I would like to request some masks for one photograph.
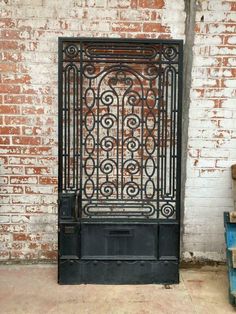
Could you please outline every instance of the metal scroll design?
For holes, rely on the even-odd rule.
[[[158,45],[138,47],[127,44],[118,45],[112,44],[82,44],[74,43],[63,46],[63,108],[62,112],[63,130],[63,191],[81,191],[81,203],[82,217],[134,217],[167,219],[176,217],[177,181],[178,79],[178,46]]]

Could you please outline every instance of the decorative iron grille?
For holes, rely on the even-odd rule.
[[[76,39],[64,39],[61,43],[59,60],[60,64],[59,80],[60,88],[59,125],[63,126],[59,130],[59,191],[63,193],[77,193],[80,218],[105,218],[178,219],[179,211],[180,179],[180,159],[181,101],[180,96],[181,86],[182,43],[178,41],[169,41],[155,40],[151,41],[104,39]]]

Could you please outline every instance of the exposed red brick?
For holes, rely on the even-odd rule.
[[[5,116],[5,124],[8,125],[25,125],[30,124],[30,119],[28,117],[24,116]]]
[[[17,23],[14,19],[8,18],[2,18],[4,17],[0,18],[0,24],[1,28],[15,28]]]
[[[51,177],[41,177],[43,176],[39,177],[39,182],[40,184],[49,185],[57,185],[58,181],[58,179],[56,177],[54,178],[50,176]]]
[[[143,31],[146,32],[155,32],[159,33],[158,32],[162,33],[163,32],[167,32],[167,28],[161,24],[159,23],[144,23],[143,27]]]
[[[26,241],[28,239],[27,234],[23,233],[16,233],[18,234],[13,234],[13,241]]]
[[[2,137],[4,136],[0,136],[0,144],[2,144],[9,145],[10,143],[10,138],[8,137],[4,137],[6,136]]]
[[[0,41],[0,49],[3,50],[16,50],[18,48],[18,44],[17,41]]]
[[[162,0],[138,0],[138,6],[142,8],[149,8],[156,9],[160,9],[164,7],[164,1]]]
[[[23,104],[27,103],[28,104],[32,104],[33,102],[33,98],[32,96],[24,95],[4,95],[4,100],[5,104]]]
[[[3,135],[9,134],[13,134],[15,135],[20,134],[20,127],[12,127],[4,126],[0,126],[0,134]]]
[[[21,37],[19,36],[20,32],[19,31],[10,29],[3,29],[1,33],[1,37],[7,39],[18,39]]]
[[[12,63],[0,63],[0,71],[3,72],[9,72],[7,73],[12,72],[16,72],[17,68],[17,65]]]
[[[0,114],[20,114],[20,108],[19,106],[11,105],[1,105],[0,108]]]
[[[51,168],[45,167],[25,167],[25,170],[26,174],[47,174],[51,172],[50,169]]]
[[[39,258],[41,259],[56,260],[57,258],[57,251],[53,250],[55,251],[50,250],[48,251],[43,250],[40,255]]]
[[[17,137],[12,137],[12,140],[13,144],[20,145],[18,144],[23,145],[39,145],[41,142],[41,138],[39,137],[28,137],[24,136],[20,137],[19,136]]]
[[[0,87],[0,93],[9,93],[18,94],[20,91],[20,86],[16,85],[5,85],[1,84]]]

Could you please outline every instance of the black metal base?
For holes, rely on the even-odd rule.
[[[108,284],[175,284],[179,283],[179,263],[175,261],[92,261],[70,260],[61,260],[59,263],[59,269],[58,280],[59,284]]]

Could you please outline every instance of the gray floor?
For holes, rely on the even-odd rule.
[[[226,268],[222,266],[212,267],[204,267],[200,269],[181,269],[181,284],[172,286],[171,289],[166,289],[161,285],[127,285],[123,286],[91,285],[69,286],[59,286],[56,281],[56,266],[48,265],[20,266],[15,266],[0,265],[0,314],[15,313],[33,314],[36,313],[64,313],[68,314],[72,313],[115,314],[125,314],[136,313],[140,314],[159,313],[202,313],[207,314],[212,313],[217,314],[232,313],[236,313],[236,311],[228,302],[228,284]]]

